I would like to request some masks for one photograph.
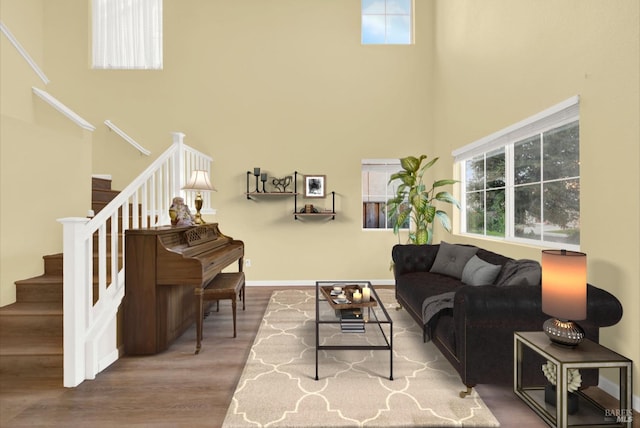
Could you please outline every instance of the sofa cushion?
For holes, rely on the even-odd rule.
[[[481,259],[475,254],[467,263],[464,268],[461,277],[463,283],[476,286],[485,285],[491,285],[496,279],[502,268],[502,266],[488,263]]]
[[[429,272],[444,274],[460,279],[464,268],[468,261],[477,253],[478,247],[449,244],[443,241],[440,245],[436,258]]]

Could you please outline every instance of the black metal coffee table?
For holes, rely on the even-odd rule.
[[[393,381],[393,322],[374,288],[369,281],[316,281],[316,320],[315,324],[316,334],[316,367],[315,380],[319,380],[318,371],[318,354],[320,350],[388,350],[390,372],[389,379]],[[369,287],[371,297],[369,301],[354,301],[353,294],[356,290],[361,291],[364,287]],[[347,301],[339,300],[337,295],[331,293],[334,287],[342,287],[346,294]]]

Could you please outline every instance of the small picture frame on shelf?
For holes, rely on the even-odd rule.
[[[309,198],[324,198],[326,195],[326,175],[303,175],[304,191],[304,197]]]

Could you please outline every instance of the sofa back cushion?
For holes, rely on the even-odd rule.
[[[472,246],[449,244],[443,241],[442,241],[434,262],[429,272],[442,274],[454,277],[460,279],[464,268],[469,260],[478,252],[478,247]]]
[[[392,250],[392,259],[394,263],[393,267],[395,276],[397,276],[412,272],[428,272],[433,264],[439,249],[439,245],[426,245],[404,244],[396,244]]]
[[[501,270],[503,266],[489,263],[481,259],[475,254],[466,264],[463,270],[461,279],[464,284],[477,286],[484,285],[489,285],[493,284]]]
[[[504,266],[508,261],[513,260],[512,258],[496,253],[490,251],[482,248],[479,248],[477,255],[479,258],[489,263],[496,265],[500,265]]]

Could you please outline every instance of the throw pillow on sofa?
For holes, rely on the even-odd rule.
[[[429,272],[443,274],[460,279],[464,268],[469,260],[477,253],[478,248],[474,247],[451,244],[441,241],[439,249],[436,258]]]
[[[503,266],[491,264],[481,259],[475,254],[466,264],[463,270],[461,279],[463,283],[474,286],[487,285],[493,284]]]

